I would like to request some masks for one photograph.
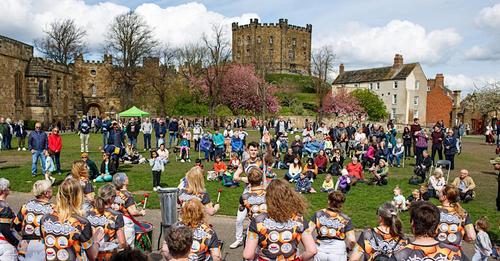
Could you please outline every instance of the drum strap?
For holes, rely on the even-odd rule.
[[[132,220],[133,223],[139,227],[142,231],[142,232],[146,233],[147,231],[142,225],[141,223],[134,218],[133,217],[132,215],[124,215],[127,217]]]

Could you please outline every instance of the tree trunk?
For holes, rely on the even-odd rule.
[[[164,94],[160,94],[162,95],[159,95],[160,108],[160,114],[162,118],[165,117],[166,113],[165,106],[166,99]]]

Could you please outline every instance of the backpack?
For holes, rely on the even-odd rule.
[[[378,254],[371,260],[376,261],[385,261],[392,260],[390,254],[389,256],[388,252],[392,253],[395,249],[399,243],[399,240],[393,247],[390,251],[384,250],[386,251],[379,252],[377,250]],[[374,239],[375,245],[380,251],[379,243],[378,245],[378,240],[375,235],[376,234],[373,228],[371,230],[372,236]]]
[[[422,183],[422,181],[420,177],[416,176],[412,176],[409,180],[409,184],[414,185],[418,185]]]

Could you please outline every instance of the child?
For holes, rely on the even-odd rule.
[[[475,227],[477,231],[477,235],[475,243],[475,253],[471,260],[476,261],[484,261],[488,260],[488,257],[492,256],[493,250],[491,242],[488,233],[489,227],[489,223],[485,217],[482,217],[475,222]]]
[[[157,191],[160,187],[160,184],[161,174],[164,170],[164,166],[163,161],[158,155],[159,154],[155,151],[151,151],[151,158],[149,161],[151,168],[152,166],[153,184],[153,191]]]
[[[231,157],[231,159],[229,163],[229,168],[232,169],[237,169],[239,167],[240,163],[240,161],[237,154],[232,154]]]
[[[398,138],[397,141],[396,145],[392,148],[392,153],[390,158],[391,162],[390,161],[391,165],[394,165],[394,158],[396,161],[397,167],[399,168],[401,167],[400,162],[401,164],[401,160],[404,154],[404,146],[401,138]]]
[[[392,203],[396,208],[399,211],[404,211],[407,209],[406,206],[406,200],[402,193],[401,189],[397,186],[396,187],[393,192],[394,192],[394,195]]]
[[[333,181],[332,176],[331,174],[327,174],[325,177],[325,181],[324,179],[321,189],[321,192],[326,192],[328,193],[334,190],[334,185]]]
[[[350,190],[350,178],[347,170],[346,169],[342,169],[341,171],[341,175],[337,181],[335,188],[335,190],[338,190],[345,194]]]
[[[411,195],[407,197],[406,202],[407,207],[409,208],[411,205],[411,204],[419,201],[423,201],[421,194],[419,189],[414,189]]]
[[[195,166],[201,168],[203,171],[204,169],[204,167],[203,162],[201,158],[197,158],[199,159],[196,159],[194,167]]]
[[[45,150],[44,154],[45,158],[45,168],[44,172],[45,176],[45,179],[50,181],[53,183],[55,182],[55,178],[51,176],[53,171],[55,171],[55,167],[54,162],[49,151],[50,150]]]
[[[388,174],[388,170],[389,170],[384,159],[380,159],[378,165],[376,166],[372,166],[369,170],[373,175],[373,177],[370,183],[369,182],[370,185],[375,184],[380,186],[389,184],[387,178]]]
[[[180,148],[180,154],[181,162],[187,162],[185,161],[191,162],[189,156],[190,142],[189,144],[188,134],[184,133],[179,144]]]
[[[229,170],[224,172],[221,177],[222,179],[222,185],[226,187],[234,188],[239,186],[239,182],[233,180],[235,179],[233,178],[235,169],[229,169]]]
[[[309,178],[308,178],[306,173],[301,173],[300,176],[300,178],[296,180],[296,191],[300,193],[313,193],[317,192],[312,188],[311,180],[310,182]]]
[[[157,142],[159,148],[161,144],[165,144],[164,134],[162,133],[160,133],[158,141]]]
[[[216,173],[218,177],[221,177],[227,170],[227,165],[221,160],[221,156],[219,155],[217,155],[215,159],[215,161],[213,165],[213,169]]]

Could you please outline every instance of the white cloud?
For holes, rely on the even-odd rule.
[[[356,23],[352,23],[343,30],[343,32],[335,36],[323,37],[320,35],[316,41],[316,46],[327,44],[332,45],[339,58],[342,62],[362,63],[365,64],[369,63],[374,64],[382,63],[387,64],[392,62],[392,58],[396,52],[402,54],[406,62],[412,61],[430,64],[437,64],[446,62],[452,54],[456,46],[461,42],[462,38],[454,29],[450,28],[439,30],[434,30],[429,32],[422,26],[409,21],[393,20],[381,27],[369,27]]]
[[[478,61],[485,60],[500,60],[500,48],[499,48],[495,46],[489,45],[480,46],[482,45],[476,45],[471,48],[465,52],[465,58],[469,60],[480,60]]]
[[[81,0],[0,0],[0,34],[6,34],[19,40],[30,42],[34,39],[43,35],[43,30],[48,24],[56,19],[70,18],[75,20],[77,24],[86,29],[88,42],[92,52],[99,52],[104,42],[107,29],[115,16],[129,11],[129,7],[109,2],[103,2],[96,4],[88,4]],[[190,3],[163,8],[155,4],[142,4],[135,9],[139,14],[143,15],[147,23],[154,28],[154,32],[159,41],[177,45],[198,40],[204,32],[210,32],[212,24],[219,24],[224,25],[230,39],[230,26],[232,22],[248,23],[250,18],[258,18],[257,14],[244,14],[238,17],[226,17],[221,14],[207,10],[203,4],[197,3]]]
[[[487,84],[487,83],[491,83],[500,81],[500,75],[484,75],[474,76],[474,77],[462,74],[445,74],[445,83],[450,89],[455,90],[462,90],[462,94],[466,94],[472,92],[477,88],[479,88]]]
[[[481,26],[488,27],[494,29],[500,29],[500,3],[491,7],[487,7],[482,9],[479,14],[479,16],[476,20],[477,23]]]

